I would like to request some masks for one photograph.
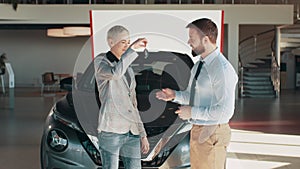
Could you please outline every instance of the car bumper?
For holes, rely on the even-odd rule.
[[[44,133],[41,145],[41,162],[42,168],[56,169],[66,169],[70,168],[75,169],[98,169],[102,166],[97,165],[91,158],[82,145],[80,140],[79,140],[77,131],[55,120],[54,120],[53,116],[49,115],[46,122]],[[47,142],[47,135],[53,130],[57,130],[62,132],[66,135],[68,142],[67,148],[64,151],[60,152],[53,150]]]

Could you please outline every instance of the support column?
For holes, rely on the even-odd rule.
[[[228,26],[228,37],[227,41],[228,45],[228,59],[230,63],[231,63],[235,70],[238,75],[238,65],[239,43],[239,24],[237,23],[229,23]],[[237,85],[236,92],[236,99],[238,99],[238,87]]]
[[[277,64],[280,65],[281,57],[280,43],[281,41],[281,30],[278,26],[276,29],[276,41],[275,39],[276,44],[275,48],[276,53],[275,55],[277,60]]]

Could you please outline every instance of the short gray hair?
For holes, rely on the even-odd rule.
[[[129,31],[124,27],[120,25],[117,25],[112,27],[108,30],[107,35],[107,40],[110,39],[114,39],[120,34],[125,31],[129,34]]]

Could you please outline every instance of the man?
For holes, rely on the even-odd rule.
[[[126,169],[141,169],[141,151],[146,154],[149,150],[149,144],[146,135],[146,133],[137,108],[136,92],[135,91],[136,83],[133,70],[130,65],[139,55],[134,51],[140,48],[144,48],[147,43],[147,39],[143,38],[138,39],[130,45],[129,35],[129,31],[122,26],[117,25],[109,29],[107,33],[107,41],[110,48],[110,51],[103,56],[96,57],[94,61],[95,69],[95,75],[99,92],[99,97],[101,104],[99,118],[98,131],[99,147],[101,155],[102,164],[104,169],[117,169],[119,161],[119,154],[122,158],[122,160]],[[140,141],[142,145],[140,146]]]
[[[230,141],[231,135],[231,131],[228,123],[234,113],[235,95],[235,89],[238,79],[237,75],[233,67],[218,49],[216,43],[218,32],[216,24],[209,19],[205,18],[196,20],[186,26],[189,30],[189,38],[188,43],[192,49],[193,55],[199,55],[201,56],[200,60],[194,66],[191,71],[191,76],[188,87],[185,91],[175,91],[168,88],[164,89],[156,93],[156,97],[161,100],[179,102],[182,106],[174,113],[178,114],[180,119],[187,120],[194,125],[191,130],[190,145],[190,153],[191,169],[224,169],[226,166],[226,149]]]

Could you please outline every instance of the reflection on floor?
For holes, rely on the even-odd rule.
[[[300,168],[300,115],[299,111],[300,107],[300,91],[282,91],[280,98],[274,99],[241,99],[237,101],[235,114],[230,124],[233,129],[233,133],[228,155],[228,168],[231,169],[278,169],[296,169]]]
[[[294,169],[299,168],[300,164],[300,136],[296,135],[278,134],[268,134],[260,132],[254,132],[238,130],[233,129],[233,133],[231,143],[228,150],[228,169],[254,169],[252,168],[260,169],[272,169],[277,168]]]
[[[232,139],[228,151],[228,169],[300,169],[300,163],[300,91],[283,91],[279,99],[239,99],[236,104],[236,112],[230,124],[232,128]],[[14,97],[10,98],[8,93],[4,95],[0,92],[0,168],[7,169],[25,168],[28,169],[39,169],[39,150],[40,140],[43,128],[43,124],[48,112],[53,104],[64,95],[61,93],[40,96],[38,88],[16,88],[14,91]]]

